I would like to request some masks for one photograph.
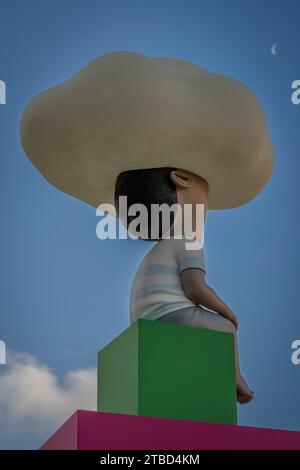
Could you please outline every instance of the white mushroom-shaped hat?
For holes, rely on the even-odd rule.
[[[29,103],[24,112],[21,124],[21,137],[23,146],[29,158],[47,180],[61,190],[94,206],[113,202],[115,181],[120,172],[127,170],[161,167],[175,167],[192,171],[207,180],[210,189],[209,200],[209,209],[222,209],[240,206],[253,199],[263,188],[270,178],[274,162],[273,151],[263,110],[256,97],[241,83],[226,76],[208,72],[191,63],[171,58],[152,57],[132,52],[112,52],[99,57],[63,83],[40,94]]]

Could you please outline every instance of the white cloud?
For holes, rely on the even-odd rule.
[[[12,440],[17,442],[18,438],[22,441],[23,434],[34,436],[43,442],[53,432],[77,409],[86,409],[93,410],[96,406],[96,368],[80,369],[68,372],[60,383],[52,371],[31,355],[8,353],[7,365],[0,368],[0,416],[1,424],[0,437],[2,442]]]

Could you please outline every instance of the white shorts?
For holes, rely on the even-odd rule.
[[[193,307],[187,307],[164,315],[156,320],[157,321],[167,322],[180,324],[188,326],[220,331],[234,333],[235,331],[235,327],[232,322],[225,318],[219,314],[204,309],[199,306],[195,306]]]

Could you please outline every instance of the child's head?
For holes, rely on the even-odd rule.
[[[151,205],[154,204],[160,205],[165,204],[170,207],[174,204],[179,203],[180,205],[187,204],[204,204],[206,213],[208,198],[208,184],[204,179],[197,175],[186,170],[169,167],[158,168],[131,170],[120,173],[117,179],[115,187],[115,204],[117,212],[119,212],[119,196],[127,196],[127,207],[137,204],[142,204],[147,208],[148,216],[148,237],[151,239],[150,229],[151,225]],[[127,227],[135,217],[127,214]],[[159,238],[163,233],[162,220],[160,220],[159,227]],[[170,223],[173,224],[174,220],[174,215],[171,211],[170,216]]]

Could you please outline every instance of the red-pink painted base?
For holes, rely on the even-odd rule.
[[[201,422],[149,417],[78,410],[58,429],[42,447],[43,450],[69,450],[73,449],[84,450],[220,450],[228,449],[233,450],[272,450],[276,449],[285,450],[300,449],[300,432],[278,430],[230,425],[206,423]]]

